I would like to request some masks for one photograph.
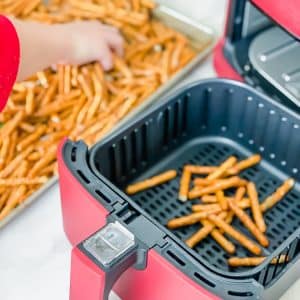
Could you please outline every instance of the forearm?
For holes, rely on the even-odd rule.
[[[15,27],[19,37],[20,43],[21,56],[19,70],[17,78],[17,81],[23,80],[38,71],[60,62],[64,63],[66,54],[69,53],[71,47],[69,38],[64,35],[61,25],[55,25],[39,24],[32,22],[25,22],[14,19],[11,20]]]

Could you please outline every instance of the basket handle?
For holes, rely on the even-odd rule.
[[[93,300],[107,300],[110,292],[114,284],[124,271],[136,263],[137,259],[137,245],[134,240],[134,236],[124,227],[119,222],[114,223],[110,223],[95,234],[80,244],[72,250],[71,269],[70,300],[80,300],[84,299]]]

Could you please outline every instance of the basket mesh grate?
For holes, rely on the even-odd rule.
[[[234,155],[240,159],[246,158],[244,151],[237,145],[225,142],[207,142],[197,138],[197,142],[188,143],[179,148],[171,157],[168,161],[161,161],[143,174],[143,176],[134,180],[137,181],[154,175],[168,169],[176,169],[180,175],[176,179],[168,183],[140,193],[132,197],[137,204],[138,204],[150,215],[161,224],[165,225],[169,219],[191,213],[191,205],[200,201],[199,200],[189,201],[185,203],[180,202],[177,198],[180,177],[182,172],[182,166],[186,164],[205,165],[219,165],[227,156]],[[263,252],[267,255],[273,251],[288,238],[288,236],[300,226],[300,195],[298,191],[292,191],[278,204],[265,214],[265,220],[268,228],[267,235],[270,241],[270,247]],[[260,201],[273,192],[283,181],[276,177],[269,171],[269,168],[264,168],[260,165],[247,170],[241,173],[241,177],[256,183]],[[193,249],[209,263],[220,269],[228,271],[238,271],[245,270],[245,268],[229,268],[227,264],[228,255],[211,237],[207,237]],[[178,229],[172,232],[182,240],[186,239],[200,228],[199,224]],[[251,255],[242,247],[237,243],[233,241],[237,250],[236,255],[241,257]],[[233,223],[234,227],[253,239],[248,232],[236,218]],[[228,190],[227,194],[232,195],[233,191]]]

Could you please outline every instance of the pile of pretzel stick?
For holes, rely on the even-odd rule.
[[[265,199],[259,201],[256,185],[252,182],[247,181],[239,176],[239,173],[257,164],[261,161],[260,155],[254,155],[238,162],[236,157],[232,156],[228,158],[219,166],[206,166],[184,165],[179,188],[178,200],[183,202],[201,199],[200,202],[191,205],[191,214],[175,218],[168,221],[167,227],[172,230],[196,224],[200,225],[200,229],[196,232],[185,241],[186,245],[193,248],[209,236],[215,240],[228,254],[233,255],[236,251],[236,247],[232,240],[237,242],[251,253],[253,257],[232,257],[228,259],[228,264],[232,267],[255,266],[260,264],[267,258],[261,254],[269,245],[269,241],[266,235],[267,228],[263,214],[277,204],[294,186],[294,180],[290,177],[270,195]],[[127,187],[126,192],[130,195],[141,191],[169,181],[176,178],[177,174],[175,170],[170,170],[144,181],[133,184]],[[235,216],[249,233],[252,239],[247,236],[235,228],[231,224]],[[271,264],[286,263],[289,258],[285,255],[281,255],[271,260]],[[244,210],[249,209],[249,214]]]
[[[196,54],[186,37],[152,18],[151,11],[156,5],[150,0],[114,0],[108,1],[92,0],[2,0],[0,4],[0,13],[28,20],[43,22],[50,24],[81,20],[95,19],[118,27],[125,38],[125,57],[114,56],[114,69],[106,74],[99,63],[93,63],[83,66],[61,65],[54,69],[42,70],[23,82],[15,84],[6,107],[0,115],[0,221],[9,215],[15,208],[23,203],[30,195],[36,191],[56,173],[56,152],[58,144],[62,138],[67,136],[74,140],[84,140],[89,146],[98,141],[114,127],[124,117],[153,93],[156,89],[187,64]]]

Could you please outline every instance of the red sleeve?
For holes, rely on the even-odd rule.
[[[16,79],[19,65],[20,57],[20,46],[18,36],[16,31],[12,23],[4,16],[0,16],[0,112],[4,108],[14,83]]]

